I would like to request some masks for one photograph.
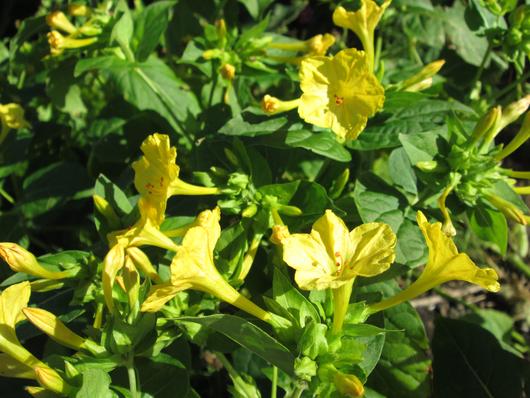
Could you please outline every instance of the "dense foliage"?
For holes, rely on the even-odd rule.
[[[489,397],[517,398],[530,396],[530,306],[527,225],[530,215],[525,199],[530,191],[526,140],[530,137],[530,3],[513,0],[457,0],[447,5],[429,0],[285,1],[259,0],[65,1],[43,0],[33,15],[16,22],[16,29],[0,41],[0,241],[0,367],[0,388],[5,396],[138,397]]]

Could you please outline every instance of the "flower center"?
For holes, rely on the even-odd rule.
[[[340,106],[341,105],[344,103],[344,97],[340,96],[339,96],[336,94],[334,94],[334,98],[335,104]]]
[[[334,253],[335,259],[335,264],[337,268],[336,273],[337,274],[338,274],[343,271],[342,270],[343,260],[342,255],[340,252],[336,252]]]

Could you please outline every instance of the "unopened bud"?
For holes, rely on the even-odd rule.
[[[49,32],[47,36],[51,51],[51,54],[55,56],[60,54],[66,49],[73,49],[85,47],[90,45],[96,42],[98,40],[95,37],[82,39],[75,39],[70,37],[66,37],[54,29],[53,31]]]
[[[31,379],[35,379],[35,374],[33,370],[30,366],[24,364],[4,353],[0,353],[0,376],[5,377],[16,378]]]
[[[121,225],[120,220],[118,216],[108,201],[104,198],[94,193],[93,198],[94,206],[100,214],[102,214],[108,223],[111,229],[119,229]]]
[[[358,377],[352,374],[345,374],[341,372],[335,373],[333,381],[338,391],[348,397],[360,397],[364,395],[364,388],[363,384]]]
[[[299,99],[288,101],[282,101],[275,97],[271,96],[267,94],[263,98],[261,105],[262,110],[267,114],[271,115],[288,111],[298,107]]]
[[[438,162],[434,160],[429,160],[431,161],[423,161],[417,162],[415,166],[419,169],[424,172],[431,172],[437,168],[438,166]]]
[[[335,199],[339,197],[343,191],[349,179],[350,173],[350,171],[347,167],[334,181],[331,188],[329,194],[332,199]]]
[[[80,17],[87,16],[91,14],[91,8],[83,4],[77,4],[73,3],[75,4],[70,4],[68,7],[68,12],[71,16],[75,16]]]
[[[278,204],[277,207],[278,212],[283,215],[292,216],[299,216],[303,214],[302,210],[299,208],[295,206]]]
[[[222,55],[222,51],[218,49],[209,49],[211,50],[207,50],[202,53],[202,57],[206,60],[208,60],[216,58],[220,58]]]
[[[516,150],[527,141],[530,137],[530,112],[527,112],[524,118],[520,129],[516,135],[509,143],[496,157],[497,160],[501,160],[512,153]]]
[[[430,77],[423,80],[404,89],[404,91],[411,92],[419,92],[427,89],[431,87],[432,87],[433,80],[432,77]]]
[[[502,110],[502,114],[501,118],[499,122],[499,131],[503,129],[503,128],[517,120],[523,113],[527,111],[527,110],[530,105],[530,94],[529,94],[519,100],[512,103],[507,106]]]
[[[34,369],[37,380],[41,386],[49,390],[58,394],[66,395],[70,392],[72,388],[64,381],[56,371],[48,367],[42,366],[38,366],[34,368]]]
[[[56,397],[56,395],[48,390],[42,387],[32,386],[25,386],[25,391],[33,397],[36,398],[52,398]]]
[[[131,260],[136,268],[142,271],[143,274],[147,276],[152,280],[158,283],[162,281],[161,280],[156,270],[152,264],[148,256],[140,249],[136,247],[129,247],[126,251],[127,255]]]
[[[49,26],[53,29],[57,29],[70,34],[76,32],[76,28],[70,21],[63,12],[59,11],[54,11],[46,16],[46,21]]]
[[[217,31],[218,34],[221,39],[225,38],[227,33],[226,23],[224,19],[222,18],[215,21],[215,24]]]
[[[253,217],[256,213],[258,209],[257,205],[255,204],[251,204],[242,211],[241,216],[244,218],[249,218]]]
[[[520,209],[514,204],[509,201],[502,198],[496,195],[491,194],[487,195],[487,199],[500,211],[508,218],[520,224],[524,225],[528,224],[524,214],[521,209]]]
[[[226,63],[228,64],[224,64],[220,69],[220,72],[223,78],[227,80],[233,80],[235,76],[236,70],[234,66],[230,64]]]
[[[231,164],[237,167],[239,165],[239,161],[236,155],[235,155],[233,151],[228,148],[224,148],[224,154]]]
[[[445,60],[438,60],[428,64],[424,67],[417,73],[408,79],[407,79],[402,83],[401,87],[405,90],[411,86],[413,86],[435,75],[442,68],[445,63]]]
[[[481,118],[477,123],[473,131],[469,142],[470,146],[475,145],[482,137],[488,145],[495,136],[499,130],[498,128],[498,124],[502,114],[501,106],[496,106],[491,109],[485,114]]]
[[[72,365],[69,361],[65,361],[65,373],[68,379],[72,379],[80,375],[81,374],[74,365]]]
[[[15,243],[9,242],[0,242],[0,256],[9,266],[14,272],[22,272],[31,275],[47,279],[61,279],[72,275],[71,272],[66,271],[60,272],[56,272],[50,271],[40,265],[34,255],[22,247]]]

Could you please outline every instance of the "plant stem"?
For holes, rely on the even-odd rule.
[[[277,392],[278,374],[278,368],[275,366],[273,366],[272,382],[271,393],[271,398],[276,398],[277,396]]]
[[[134,367],[134,355],[131,351],[131,354],[130,352],[126,361],[126,365],[129,382],[129,386],[131,398],[140,398],[140,394],[139,396],[137,385],[138,387],[138,382],[136,376],[136,371]]]
[[[471,86],[472,90],[476,84],[481,77],[487,61],[488,60],[492,50],[492,46],[491,43],[489,43],[480,65],[475,76],[472,81]]]
[[[530,267],[522,260],[520,256],[513,254],[514,255],[509,255],[507,259],[515,268],[526,276],[530,278]]]

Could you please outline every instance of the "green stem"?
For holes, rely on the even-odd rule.
[[[1,187],[0,188],[0,195],[4,197],[10,204],[15,204],[15,202],[14,198],[10,195]]]
[[[134,354],[131,352],[128,356],[126,363],[127,373],[128,374],[129,386],[131,398],[140,398],[140,394],[138,392],[138,382],[136,376],[136,371],[134,367]]]
[[[487,50],[484,55],[478,70],[473,79],[471,84],[471,88],[473,88],[476,84],[479,79],[480,79],[486,64],[487,60],[488,60],[492,50],[492,46],[489,42],[487,49]]]
[[[348,282],[340,287],[332,290],[333,296],[333,303],[334,309],[332,331],[334,334],[338,334],[341,331],[348,308],[349,302],[351,295],[354,279]]]
[[[271,393],[271,398],[275,398],[277,397],[277,393],[278,375],[278,368],[275,366],[273,366],[272,382]]]
[[[493,103],[497,102],[497,98],[498,99],[508,93],[512,92],[514,88],[515,87],[521,82],[527,80],[530,76],[530,72],[527,72],[519,77],[519,78],[504,88],[496,94],[493,98]]]
[[[522,260],[520,256],[513,254],[508,256],[508,261],[519,271],[525,275],[525,276],[530,278],[530,267]]]

